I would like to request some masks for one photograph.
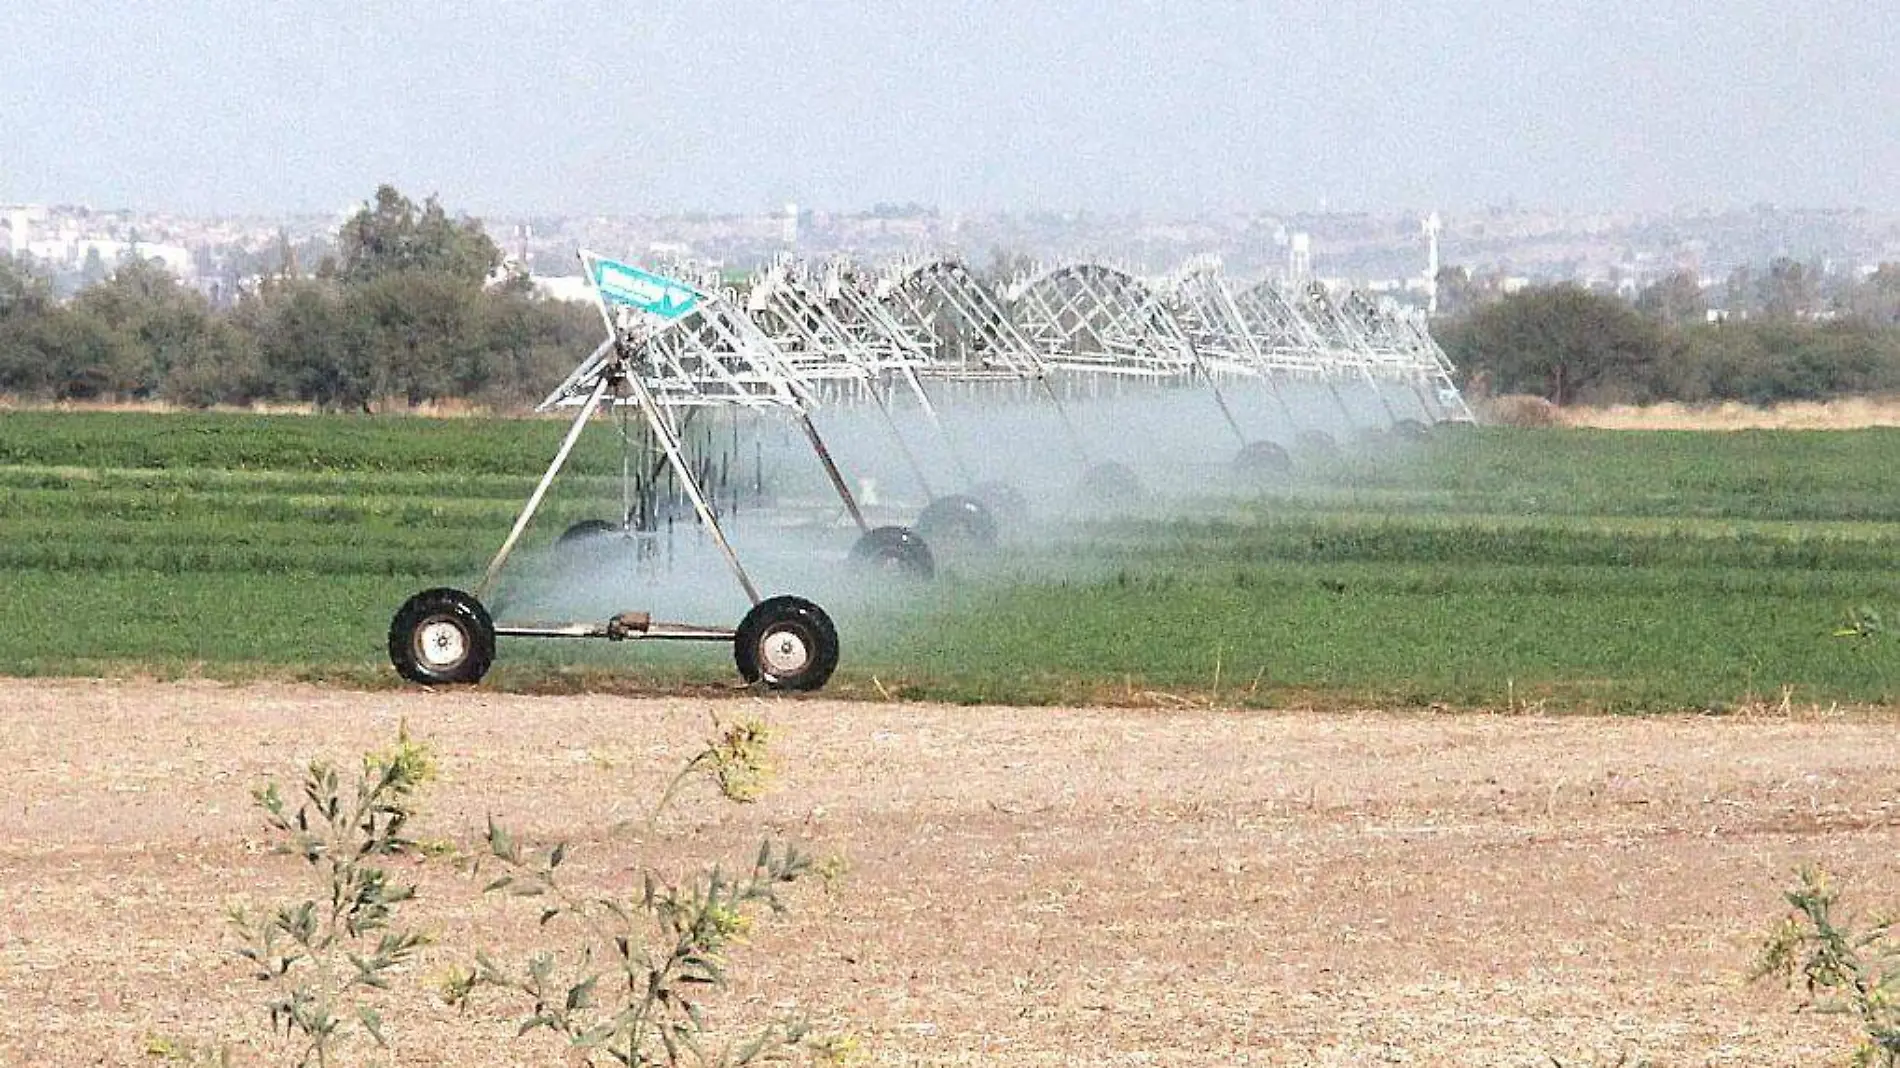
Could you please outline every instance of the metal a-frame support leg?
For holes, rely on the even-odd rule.
[[[934,499],[936,495],[925,472],[904,436],[894,417],[887,399],[880,390],[880,384],[874,380],[867,383],[865,387],[878,411],[902,458],[927,499]]]
[[[635,376],[629,376],[627,381],[642,411],[674,470],[676,476],[689,498],[699,519],[709,531],[732,572],[752,605],[757,606],[762,599],[730,544],[716,514],[706,499],[684,456],[682,444],[670,424],[663,416],[646,386]]]
[[[1330,371],[1322,372],[1324,382],[1328,391],[1342,415],[1348,428],[1353,429],[1358,429],[1358,421],[1337,386]]]
[[[1367,367],[1361,364],[1361,373],[1368,385],[1372,388],[1375,398],[1379,403],[1386,416],[1388,426],[1397,424],[1401,418],[1393,407],[1380,382]]]
[[[902,378],[919,404],[922,412],[963,483],[967,486],[975,481],[972,470],[956,443],[948,432],[928,392],[913,368],[906,366],[902,368]]]
[[[1091,455],[1078,430],[1071,419],[1066,407],[1046,373],[1038,373],[1035,378],[1054,408],[1063,429],[1082,466],[1087,469],[1093,462]]]
[[[1183,335],[1182,340],[1190,357],[1193,372],[1201,377],[1211,392],[1224,421],[1243,448],[1248,442],[1248,438],[1231,410],[1216,374],[1202,358],[1192,339]],[[1281,405],[1285,408],[1285,401],[1281,398]],[[1290,409],[1287,413],[1290,421]],[[1276,398],[1279,391],[1275,390]]]
[[[1216,377],[1203,365],[1200,370],[1222,416],[1224,421],[1242,446],[1248,444],[1247,436],[1234,415]],[[1285,406],[1282,398],[1282,406]]]
[[[693,504],[699,518],[707,527],[750,602],[756,605],[762,600],[755,586],[743,568],[685,460],[679,439],[657,408],[648,389],[635,377],[622,378],[631,388],[642,411]],[[604,373],[576,416],[554,457],[474,591],[477,597],[485,596],[536,513],[553,481],[563,468],[588,421],[601,405],[615,379]]]
[[[798,422],[808,438],[827,476],[851,517],[861,532],[868,532],[870,528],[861,511],[855,497],[851,492],[808,414],[801,412],[798,416]]]
[[[599,407],[606,395],[611,382],[610,376],[603,374],[576,416],[549,466],[524,506],[506,539],[491,561],[483,577],[473,591],[478,598],[485,596],[541,504],[553,481],[565,464],[587,422]]]
[[[1442,411],[1429,399],[1426,384],[1422,376],[1413,376],[1408,383],[1412,388],[1415,398],[1419,403],[1421,413],[1428,424],[1442,420]]]

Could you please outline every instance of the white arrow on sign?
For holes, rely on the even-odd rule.
[[[692,288],[665,277],[609,260],[599,260],[595,268],[596,284],[605,298],[634,306],[669,319],[682,315],[697,304],[698,294]]]

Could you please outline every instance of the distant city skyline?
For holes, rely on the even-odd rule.
[[[643,6],[482,0],[451,6],[399,0],[333,5],[194,0],[163,4],[9,4],[0,29],[0,202],[65,202],[195,214],[340,213],[384,183],[476,215],[756,212],[787,202],[839,211],[915,201],[949,212],[1048,209],[1186,216],[1246,210],[1470,211],[1506,201],[1574,212],[1741,206],[1900,208],[1900,82],[1889,65],[1900,49],[1900,23],[1869,3],[1662,5],[1634,0],[1557,0],[1480,8],[1450,2],[1190,3],[774,3],[761,0]]]
[[[481,224],[516,264],[539,276],[573,276],[577,250],[586,249],[661,267],[684,262],[747,271],[790,254],[808,259],[841,256],[866,265],[890,264],[926,254],[957,257],[992,274],[1083,259],[1114,264],[1139,273],[1166,275],[1188,262],[1214,257],[1239,277],[1315,277],[1376,292],[1418,291],[1446,265],[1507,289],[1541,282],[1570,281],[1627,294],[1686,270],[1707,287],[1785,258],[1800,263],[1818,278],[1851,280],[1900,261],[1900,212],[1766,208],[1667,213],[1566,213],[1504,207],[1444,218],[1437,258],[1418,217],[1409,213],[1223,214],[1193,220],[1134,218],[1124,214],[1043,212],[800,211],[793,221],[781,212],[485,217]],[[303,270],[314,268],[330,253],[340,220],[336,215],[201,216],[50,205],[0,205],[0,248],[27,260],[66,294],[102,277],[129,256],[161,260],[174,274],[219,293],[282,264],[286,240]]]

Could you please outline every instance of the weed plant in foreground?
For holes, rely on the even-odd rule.
[[[971,701],[1167,700],[1330,705],[1434,704],[1632,710],[1726,707],[1756,701],[1892,703],[1900,693],[1892,635],[1868,623],[1900,612],[1900,502],[1886,476],[1900,431],[1639,432],[1485,429],[1438,435],[1412,452],[1321,462],[1264,491],[1183,496],[1141,517],[1072,523],[990,555],[948,559],[936,585],[865,598],[820,553],[800,564],[800,590],[835,609],[846,651],[833,693]],[[383,648],[390,612],[415,589],[475,580],[562,432],[558,421],[105,413],[0,412],[0,587],[12,625],[0,632],[0,671],[18,674],[139,674],[309,678],[394,686]],[[731,665],[724,649],[506,642],[489,685],[532,690],[729,686]],[[619,456],[608,433],[587,436],[523,550],[544,555],[567,523],[617,511]],[[614,604],[666,612],[667,603]]]
[[[1840,888],[1825,870],[1811,866],[1799,870],[1795,886],[1784,894],[1790,911],[1765,940],[1753,979],[1779,978],[1798,991],[1802,1008],[1840,1016],[1860,1033],[1851,1063],[1891,1068],[1900,1063],[1900,945],[1895,939],[1892,916],[1861,920],[1839,914]]]
[[[463,1012],[500,1011],[516,1021],[518,1038],[544,1030],[560,1037],[567,1063],[579,1065],[692,1065],[715,1068],[761,1062],[837,1063],[849,1039],[815,1033],[803,1018],[775,1015],[748,1027],[714,1023],[714,996],[726,987],[734,951],[762,911],[783,912],[783,890],[813,871],[812,859],[794,846],[769,840],[734,874],[717,861],[676,880],[632,858],[633,887],[577,885],[563,866],[571,852],[568,843],[529,844],[490,817],[478,854],[458,858],[465,870],[490,876],[480,892],[519,900],[534,915],[535,947],[519,965],[503,963],[479,947],[449,949],[470,961],[435,980],[442,1000]],[[272,906],[234,908],[230,916],[238,956],[265,992],[262,1008],[281,1063],[301,1066],[358,1063],[396,1044],[402,1021],[389,1017],[394,987],[423,981],[413,974],[421,952],[434,941],[409,919],[419,886],[391,871],[392,861],[426,851],[411,834],[422,790],[438,774],[431,752],[404,729],[392,749],[366,755],[354,776],[321,759],[306,767],[295,806],[274,781],[254,794],[280,853],[301,861],[309,876],[310,896]],[[724,725],[682,769],[657,802],[648,824],[690,783],[706,783],[732,804],[753,801],[769,779],[767,728],[758,721]],[[156,1035],[146,1044],[155,1056],[206,1064],[228,1064],[228,1050]]]

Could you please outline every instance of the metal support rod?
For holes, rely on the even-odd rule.
[[[1083,467],[1089,467],[1092,463],[1092,459],[1077,429],[1071,420],[1067,411],[1049,378],[1046,374],[1038,374],[1036,378],[1043,388],[1055,409],[1062,426]]]
[[[1281,411],[1289,426],[1296,426],[1299,421],[1270,369],[1262,371],[1262,379]]]
[[[539,507],[552,482],[566,462],[588,420],[599,407],[609,388],[610,377],[604,373],[572,423],[555,456],[519,515],[506,539],[490,563],[483,577],[473,591],[478,598],[484,597]]]
[[[1414,377],[1409,381],[1415,397],[1418,401],[1421,412],[1428,424],[1437,421],[1440,417],[1433,404],[1427,399],[1428,395],[1422,378]]]
[[[1243,446],[1247,443],[1247,437],[1234,416],[1221,389],[1217,380],[1209,372],[1208,377],[1208,385],[1219,409],[1226,423]],[[1204,367],[1202,373],[1207,373]]]
[[[621,469],[621,484],[622,506],[620,514],[620,525],[624,528],[632,523],[634,511],[634,480],[632,472],[632,459],[633,445],[628,431],[626,414],[623,408],[616,412],[618,419],[618,430],[622,446]]]
[[[1351,408],[1346,404],[1331,375],[1327,374],[1323,379],[1329,392],[1343,415],[1348,429],[1357,429],[1357,421],[1354,417]]]
[[[809,413],[799,412],[798,421],[810,441],[823,468],[854,522],[862,533],[870,529],[854,497],[834,462],[810,418]]]
[[[1382,387],[1366,365],[1362,362],[1360,366],[1361,373],[1372,390],[1386,416],[1388,425],[1396,424],[1399,420],[1399,416],[1386,396]]]
[[[647,481],[649,486],[657,486],[659,478],[669,464],[669,459],[664,453],[654,461],[647,473]],[[678,432],[682,437],[692,426],[695,414],[702,409],[694,408],[686,411],[685,415],[681,418]]]
[[[496,625],[495,632],[499,637],[601,639],[625,641],[733,641],[736,632],[730,628],[661,622],[655,621],[646,631],[627,633],[614,639],[609,622],[593,622],[553,624]]]
[[[1218,377],[1201,358],[1193,340],[1183,335],[1182,339],[1194,368],[1206,379],[1207,384],[1226,423],[1242,446],[1248,444],[1247,437],[1230,408],[1219,383]]]
[[[762,599],[726,537],[715,513],[706,500],[684,456],[680,441],[653,399],[652,394],[636,374],[629,374],[625,379],[673,467],[676,476],[689,497],[700,520],[707,528],[752,605],[756,606]]]
[[[906,363],[901,369],[903,379],[920,404],[920,408],[959,476],[966,486],[975,481],[970,467],[940,418],[937,410],[914,367]]]
[[[1276,402],[1289,426],[1297,426],[1298,421],[1284,394],[1273,377],[1272,370],[1253,330],[1248,328],[1248,320],[1238,301],[1225,284],[1216,284],[1215,295],[1222,319],[1237,327],[1250,364],[1260,369],[1261,380]]]
[[[928,477],[903,435],[884,396],[876,387],[876,383],[872,383],[867,391],[871,397],[900,453],[927,499],[934,499],[936,495],[930,484]]]

